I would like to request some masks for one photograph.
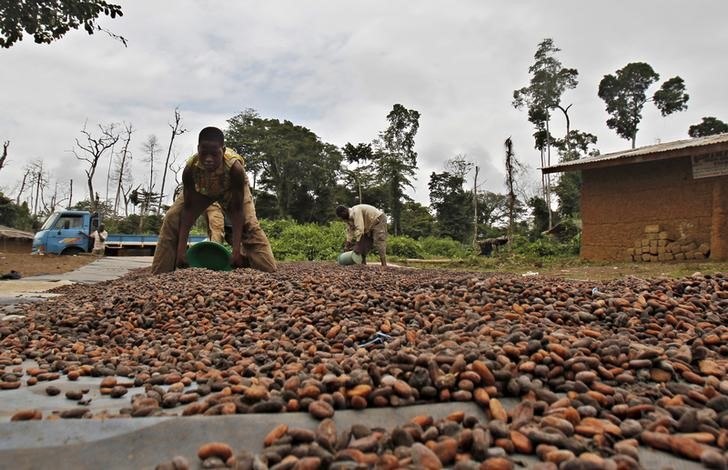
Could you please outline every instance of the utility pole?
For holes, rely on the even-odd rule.
[[[71,178],[70,182],[69,197],[68,208],[70,209],[72,206],[73,186],[73,181]]]
[[[473,199],[474,213],[473,224],[474,228],[473,243],[473,247],[477,249],[478,225],[478,208],[477,187],[477,183],[479,168],[476,164],[475,168],[473,188]]]

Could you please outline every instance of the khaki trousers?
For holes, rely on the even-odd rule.
[[[206,209],[205,213],[208,229],[208,238],[212,241],[222,244],[225,240],[224,214],[222,208],[218,202],[215,202]]]
[[[382,264],[386,264],[386,242],[388,234],[387,231],[387,222],[386,215],[382,214],[377,220],[377,222],[372,226],[370,231],[362,235],[359,243],[359,247],[364,260],[374,246],[377,250]]]
[[[246,260],[246,266],[265,272],[276,272],[277,266],[269,242],[257,219],[251,193],[247,185],[244,192],[244,212],[245,216],[241,247],[242,253]],[[176,265],[177,244],[179,237],[179,229],[184,201],[181,193],[165,214],[154,256],[152,267],[152,273],[157,274],[174,271]],[[221,221],[222,229],[218,232],[219,225],[215,227],[215,232],[224,234],[224,218],[220,204],[212,204],[206,211],[209,221],[211,214],[214,221]]]

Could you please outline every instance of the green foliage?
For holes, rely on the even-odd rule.
[[[24,33],[32,35],[36,43],[49,43],[60,38],[72,29],[78,29],[81,25],[88,34],[92,34],[97,30],[102,30],[96,23],[98,17],[103,14],[112,18],[123,15],[121,6],[101,0],[25,0],[23,1],[6,1],[0,2],[0,47],[8,48],[22,39]],[[125,44],[124,38],[117,37]]]
[[[3,225],[25,231],[36,231],[42,224],[38,217],[31,215],[26,201],[19,205],[15,204],[15,202],[0,192],[0,225]]]
[[[392,236],[388,238],[387,245],[387,254],[394,257],[416,259],[421,259],[425,257],[425,253],[420,243],[412,238],[405,236]]]
[[[566,242],[562,243],[555,240],[547,236],[543,236],[531,241],[522,237],[515,237],[513,245],[513,252],[529,257],[564,257],[578,255],[580,247],[580,236],[578,233]]]
[[[532,197],[529,201],[529,205],[531,209],[533,217],[533,227],[532,229],[531,238],[538,238],[544,231],[548,229],[549,221],[548,207],[544,199],[540,197]]]
[[[161,215],[152,214],[144,216],[142,231],[139,229],[141,221],[141,217],[137,214],[130,214],[129,216],[123,217],[118,217],[110,216],[102,217],[102,221],[109,233],[133,234],[159,234],[163,219]],[[206,231],[196,230],[197,234],[206,233]]]
[[[332,222],[327,225],[305,224],[298,224],[294,221],[289,220],[261,220],[261,226],[268,236],[274,256],[279,260],[296,261],[311,260],[335,260],[342,248],[345,238],[345,224],[341,222]]]
[[[291,219],[279,219],[273,220],[261,219],[260,223],[270,242],[275,258],[280,261],[300,261],[319,260],[334,261],[343,250],[346,231],[346,224],[340,221],[335,221],[326,225],[308,224],[299,224]],[[406,236],[389,236],[387,242],[387,254],[395,258],[445,258],[462,259],[472,255],[472,249],[454,240],[445,238],[425,237],[419,240]]]
[[[18,214],[19,208],[12,200],[0,192],[0,224],[10,227],[14,227],[16,219]]]
[[[693,138],[701,137],[723,133],[728,132],[728,124],[714,117],[703,117],[700,124],[691,125],[688,132],[689,136]]]
[[[561,175],[558,182],[553,189],[559,200],[558,212],[563,217],[579,216],[580,210],[580,195],[582,179],[581,172],[576,171],[574,172],[566,172]]]
[[[253,181],[259,181],[261,187],[271,193],[276,203],[278,219],[290,217],[301,223],[310,222],[323,223],[332,219],[335,196],[336,178],[343,159],[341,152],[337,147],[322,142],[316,134],[304,127],[295,125],[291,122],[260,118],[254,110],[247,110],[228,120],[225,143],[246,158],[246,169],[254,175]]]
[[[406,108],[400,104],[395,104],[392,110],[387,116],[389,127],[380,135],[380,140],[375,142],[374,166],[387,192],[388,198],[388,207],[392,220],[392,229],[395,234],[399,234],[401,230],[401,215],[405,187],[412,187],[412,180],[415,176],[415,171],[417,167],[417,153],[414,149],[414,139],[419,127],[420,112]]]
[[[431,237],[425,237],[419,240],[419,243],[427,258],[433,257],[438,258],[461,259],[465,258],[473,254],[472,248],[450,238],[440,238],[429,236]]]
[[[464,177],[448,172],[438,173],[432,172],[429,183],[431,207],[436,211],[436,225],[438,235],[463,241],[472,233],[472,198],[470,193],[463,191]]]
[[[550,120],[550,111],[560,106],[561,97],[566,90],[575,88],[578,83],[577,77],[579,72],[575,69],[565,68],[554,55],[561,50],[555,46],[552,39],[547,38],[540,43],[534,56],[535,62],[529,69],[531,76],[530,85],[514,91],[512,104],[518,110],[525,106],[528,110],[528,120],[537,128],[534,136],[537,149],[543,149],[548,140],[545,136],[546,130],[545,124]]]
[[[642,110],[648,99],[646,92],[651,85],[659,80],[659,74],[655,72],[649,64],[639,62],[628,64],[613,75],[609,74],[604,76],[599,85],[598,96],[605,101],[607,111],[611,116],[607,121],[608,127],[615,130],[620,137],[631,140],[634,149],[638,126],[642,118]],[[685,92],[684,80],[676,76],[664,82],[660,89],[650,98],[661,112],[663,116],[686,109],[689,97]]]
[[[655,104],[660,111],[663,117],[678,111],[682,111],[688,109],[686,104],[689,99],[689,95],[685,91],[684,81],[681,77],[677,76],[665,81],[660,88],[653,96],[653,100]]]
[[[434,229],[435,219],[426,207],[419,203],[412,201],[407,201],[403,206],[401,222],[401,233],[406,236],[416,239],[432,235]]]

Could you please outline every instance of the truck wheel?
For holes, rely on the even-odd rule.
[[[76,255],[82,253],[83,251],[82,249],[76,246],[72,246],[72,247],[65,248],[61,253],[61,255]]]

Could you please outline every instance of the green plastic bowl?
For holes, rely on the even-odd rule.
[[[229,249],[218,243],[210,241],[202,241],[191,246],[186,253],[188,264],[192,267],[204,268],[219,271],[229,271],[232,269],[231,264],[231,253]]]
[[[340,265],[345,265],[362,264],[362,256],[352,251],[349,251],[342,253],[338,256],[337,260]]]

